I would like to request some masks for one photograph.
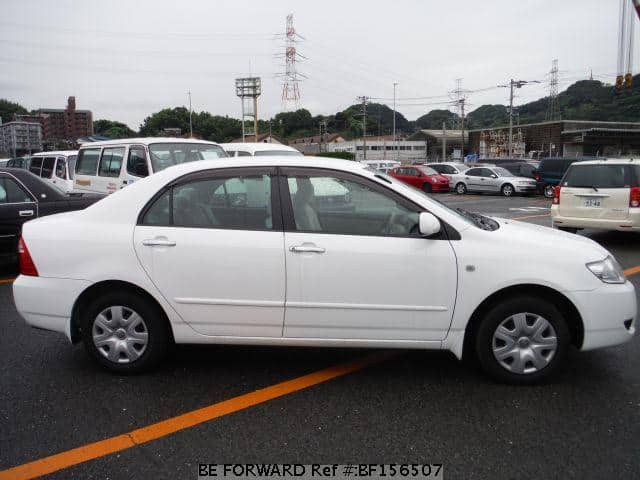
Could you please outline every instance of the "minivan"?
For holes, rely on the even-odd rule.
[[[588,158],[564,157],[549,157],[541,159],[540,164],[533,175],[537,183],[537,191],[544,194],[545,198],[553,198],[555,188],[559,183],[571,164],[578,161],[588,160]]]
[[[285,155],[290,156],[302,156],[303,154],[298,150],[289,146],[277,143],[253,142],[247,142],[243,143],[239,142],[221,143],[220,145],[227,153],[231,157],[236,157],[277,156]]]
[[[223,158],[228,156],[218,144],[203,140],[176,138],[134,138],[96,142],[83,144],[79,150],[74,184],[76,191],[110,194],[142,178],[171,166],[192,161]]]
[[[75,164],[78,152],[77,150],[70,150],[66,151],[61,151],[41,152],[32,155],[29,163],[28,170],[55,186],[65,193],[69,193],[73,191],[74,186],[73,177],[74,179]]]

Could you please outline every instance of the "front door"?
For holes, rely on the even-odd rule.
[[[372,181],[356,175],[328,170],[290,168],[282,169],[283,177],[281,184],[285,225],[285,243],[287,288],[284,336],[294,338],[394,340],[441,340],[446,336],[452,316],[457,286],[456,259],[449,241],[445,239],[426,239],[419,236],[417,224],[421,209],[397,194]]]
[[[271,184],[276,169],[262,168],[219,169],[214,172],[200,172],[182,179],[167,188],[145,212],[134,234],[135,249],[146,272],[165,298],[185,321],[196,331],[205,335],[251,337],[281,337],[283,325],[285,289],[284,235],[282,230],[277,191]]]

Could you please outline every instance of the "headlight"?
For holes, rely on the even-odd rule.
[[[604,283],[617,284],[625,283],[626,279],[622,268],[612,256],[609,256],[603,260],[594,262],[587,263],[586,266],[590,271]]]

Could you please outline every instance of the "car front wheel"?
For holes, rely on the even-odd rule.
[[[514,187],[510,184],[506,184],[502,187],[501,191],[502,195],[506,197],[510,197],[514,195],[515,191]]]
[[[458,183],[455,188],[457,194],[461,195],[466,194],[467,190],[467,188],[465,184],[463,183]]]
[[[475,343],[477,357],[483,370],[496,380],[507,383],[520,384],[534,383],[547,378],[557,370],[564,360],[570,340],[570,335],[565,319],[554,304],[542,298],[530,296],[519,296],[498,303],[488,311],[478,327]]]
[[[115,373],[134,373],[146,370],[158,363],[166,355],[171,339],[168,324],[158,306],[147,299],[126,291],[108,293],[95,299],[82,313],[81,324],[81,333],[84,346],[88,353],[102,365]]]

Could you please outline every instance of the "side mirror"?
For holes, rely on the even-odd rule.
[[[426,237],[430,237],[440,232],[441,228],[440,221],[432,214],[428,212],[421,212],[419,216],[419,231],[422,236]]]
[[[490,176],[490,177],[494,179],[498,178],[497,175],[493,174]]]

